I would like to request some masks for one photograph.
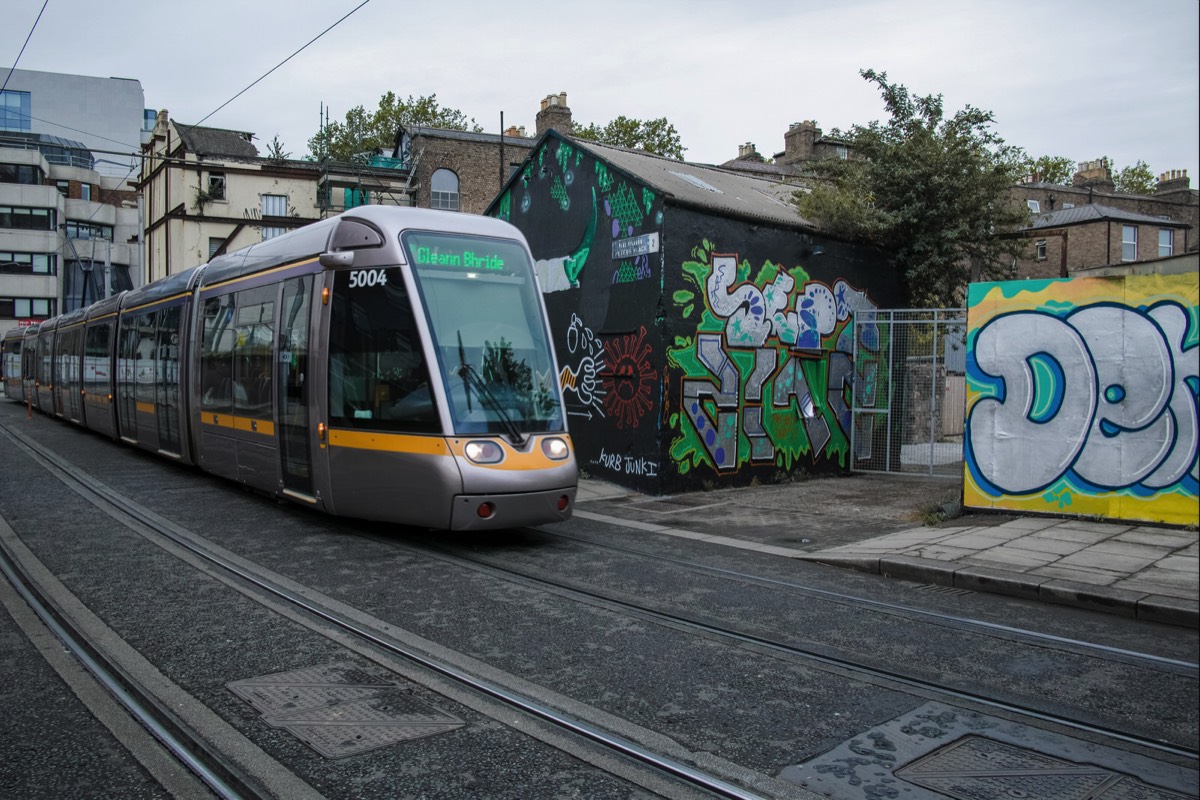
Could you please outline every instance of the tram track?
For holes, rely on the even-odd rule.
[[[602,752],[591,757],[576,741],[565,751],[602,769],[615,757],[635,764],[635,782],[655,794],[682,798],[717,797],[743,800],[792,795],[796,790],[769,777],[730,765],[724,776],[687,763],[685,751],[668,747],[656,749],[577,714],[570,714],[497,681],[471,672],[424,649],[398,640],[399,630],[361,614],[348,614],[342,604],[228,554],[202,537],[149,511],[23,434],[0,423],[0,430],[59,480],[113,518],[136,529],[143,537],[163,540],[154,543],[181,550],[224,575],[222,582],[273,609],[286,608],[294,620],[302,616],[314,621],[313,629],[329,626],[337,630],[339,643],[353,642],[357,653],[377,658],[379,653],[404,663],[500,705],[507,713],[488,712],[493,718],[511,723],[511,711],[516,711],[553,730],[537,738],[561,748],[564,738],[576,739]],[[246,798],[273,797],[239,776],[223,757],[184,725],[173,725],[182,744],[163,742],[173,752],[199,754],[181,761],[198,775],[212,774],[217,778],[211,786],[219,797]],[[8,579],[35,599],[41,593],[15,562]],[[49,615],[64,632],[64,642],[86,639],[66,614]],[[148,693],[126,674],[119,682],[119,690],[135,696]],[[101,656],[96,660],[107,663],[98,674],[122,672],[119,666]],[[139,717],[147,726],[165,725],[166,717]],[[754,787],[755,782],[767,784],[767,792]],[[731,779],[731,774],[742,778],[742,785]],[[438,681],[425,681],[432,689]],[[627,769],[620,777],[631,778]]]
[[[589,603],[596,603],[634,615],[647,621],[765,651],[787,658],[805,659],[846,674],[917,692],[954,704],[968,704],[1125,743],[1196,762],[1200,756],[1196,747],[1127,733],[1113,727],[1063,715],[976,691],[950,687],[908,672],[887,669],[723,625],[689,615],[669,612],[592,588],[544,576],[453,549],[426,538],[421,549],[379,537],[371,537],[384,545],[431,554],[457,564]],[[1198,668],[1195,663],[1161,657],[983,623],[959,617],[825,591],[792,583],[733,573],[733,577],[800,592],[806,595],[893,613],[901,612],[941,623],[952,622],[960,626],[975,627],[992,635],[1002,634],[1014,640],[1027,639],[1042,644],[1062,645],[1154,669],[1166,669],[1195,680]],[[665,563],[731,577],[730,572],[668,558],[657,559]],[[642,552],[624,548],[624,552],[642,557]],[[577,541],[577,537],[563,537]]]
[[[1126,660],[1128,663],[1178,668],[1200,677],[1200,662],[1167,657],[1014,626],[1002,624],[955,614],[826,589],[789,580],[758,575],[664,555],[646,550],[607,543],[544,528],[533,528],[539,535],[680,568],[699,574],[715,576],[769,589],[786,591],[796,596],[844,604],[856,608],[868,608],[912,620],[924,620],[961,629],[994,635],[1020,642],[1032,642]]]
[[[948,693],[935,682],[883,670],[872,673],[854,660],[800,648],[747,632],[669,614],[563,582],[484,562],[438,546],[407,544],[420,538],[410,533],[401,539],[379,535],[380,527],[337,521],[333,527],[346,535],[405,550],[463,568],[484,571],[501,581],[520,583],[533,589],[708,639],[790,661],[801,661],[826,671],[921,697],[939,697],[958,705],[975,705],[1102,741],[1117,742],[1195,765],[1196,748],[1129,734],[1115,728],[1072,719],[973,693]],[[210,565],[211,570],[228,573],[223,581],[271,608],[287,608],[292,616],[313,618],[312,627],[336,627],[339,642],[355,642],[354,651],[375,659],[375,652],[435,673],[438,681],[459,683],[455,663],[442,664],[429,647],[410,647],[398,638],[403,632],[339,604],[313,590],[227,554],[205,538],[150,513],[139,513],[129,521],[168,541],[171,548],[184,548]],[[592,735],[607,736],[605,713],[575,704],[564,725],[542,715],[541,710],[511,704],[491,688],[518,695],[526,688],[484,678],[484,688],[470,687],[489,702],[520,710],[544,726],[557,728],[561,737],[586,739],[589,747],[605,747],[610,757],[636,761],[642,770],[660,776],[647,778],[639,785],[662,794],[674,796],[786,797],[789,787],[764,774],[738,768],[730,763],[713,773],[698,768],[690,750],[667,748],[666,756],[645,744],[654,736],[634,737],[602,745]],[[90,495],[111,514],[125,514],[123,507],[138,510],[137,504],[50,453],[44,455],[51,470],[63,470],[60,480],[74,482],[80,495]],[[663,564],[796,593],[808,598],[855,605],[865,599],[750,575],[667,559],[656,559]],[[1145,667],[1195,675],[1195,664],[1098,646],[1092,649],[1096,656],[1143,663]],[[874,609],[884,614],[922,617],[919,609],[879,603]],[[1028,637],[1041,645],[1062,645],[1087,650],[1087,642],[1057,642],[1054,637]],[[969,620],[927,614],[928,619],[942,625],[968,626]],[[1019,635],[1000,626],[980,626],[991,635]],[[551,716],[570,703],[540,703]],[[646,751],[642,758],[626,749],[627,745]],[[626,556],[645,559],[645,555],[627,548]],[[438,692],[436,681],[422,681]],[[654,760],[666,760],[666,771]]]

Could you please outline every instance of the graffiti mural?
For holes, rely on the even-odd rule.
[[[876,393],[886,402],[889,388],[886,365],[878,366],[881,336],[868,321],[855,343],[850,318],[896,300],[901,291],[885,255],[865,246],[819,236],[797,217],[795,224],[731,211],[723,190],[701,200],[689,190],[682,204],[677,183],[663,179],[664,159],[566,138],[547,130],[487,211],[515,225],[528,240],[549,319],[570,430],[580,464],[590,475],[651,493],[696,490],[713,478],[727,485],[774,479],[802,470],[833,472],[849,466],[851,407]],[[870,449],[871,438],[854,431],[854,447]],[[857,349],[860,369],[853,368],[850,355]],[[758,185],[742,187],[757,196]]]
[[[669,453],[682,474],[704,463],[722,474],[734,471],[745,465],[774,466],[789,471],[796,463],[832,460],[847,466],[853,385],[851,318],[854,313],[876,308],[866,294],[840,279],[831,286],[810,279],[803,267],[786,269],[767,260],[752,277],[750,264],[733,255],[716,253],[713,244],[705,240],[682,267],[693,288],[677,290],[672,297],[681,317],[697,322],[694,336],[678,336],[667,354],[669,364],[680,372],[679,410],[669,418],[676,435]],[[869,359],[879,350],[879,332],[870,326],[861,326],[859,357]],[[871,400],[863,395],[860,404]]]
[[[614,419],[618,428],[636,428],[654,406],[654,398],[658,388],[658,371],[654,368],[651,358],[652,350],[647,338],[647,330],[643,324],[637,333],[613,337],[606,342],[604,348],[604,370],[602,374],[604,391],[604,405],[607,415]]]
[[[969,300],[965,456],[967,505],[1195,524],[1197,517],[1198,394],[1197,346],[1200,339],[1195,275],[1012,282],[972,285]]]

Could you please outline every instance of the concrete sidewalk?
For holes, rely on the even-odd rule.
[[[974,515],[936,527],[920,525],[920,510],[939,495],[953,494],[955,482],[936,484],[901,476],[874,475],[762,487],[731,489],[661,498],[649,497],[601,480],[581,479],[575,516],[672,536],[861,570],[898,578],[1080,607],[1155,622],[1194,627],[1200,624],[1200,553],[1197,530],[1044,517]],[[837,506],[833,510],[822,509],[822,498],[833,495]],[[846,500],[854,495],[862,496],[860,506]],[[779,536],[784,530],[803,535]]]

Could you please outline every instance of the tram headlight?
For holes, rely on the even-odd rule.
[[[565,460],[569,455],[569,447],[564,439],[556,437],[549,437],[542,440],[541,447],[544,454],[549,458],[556,460]]]
[[[464,448],[464,452],[468,459],[478,464],[491,464],[500,462],[504,456],[503,449],[493,441],[469,441]]]

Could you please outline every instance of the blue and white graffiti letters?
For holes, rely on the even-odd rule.
[[[1189,312],[1175,302],[1162,302],[1145,311],[1107,302],[1081,307],[1062,317],[1042,311],[1021,311],[998,316],[980,329],[973,347],[979,382],[995,386],[994,394],[975,402],[968,419],[970,458],[978,474],[1003,494],[1028,494],[1044,489],[1069,472],[1086,483],[1107,491],[1140,485],[1157,489],[1173,486],[1189,475],[1194,486],[1197,475],[1197,344],[1188,345]]]

